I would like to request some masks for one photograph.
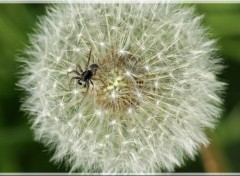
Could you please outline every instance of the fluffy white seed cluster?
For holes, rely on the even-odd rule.
[[[54,150],[53,160],[57,162],[65,161],[73,171],[114,173],[118,172],[137,173],[144,173],[166,171],[173,171],[175,167],[183,164],[183,159],[187,157],[193,158],[200,146],[208,144],[208,140],[204,132],[206,128],[213,128],[216,121],[220,114],[221,100],[219,96],[225,84],[217,80],[216,76],[222,69],[221,60],[216,59],[214,41],[206,38],[206,30],[200,25],[202,17],[195,16],[193,8],[181,8],[177,5],[171,4],[62,4],[49,7],[46,16],[42,17],[35,34],[30,37],[31,45],[26,51],[26,57],[21,59],[25,64],[19,84],[27,93],[21,108],[29,113],[36,140],[40,141]],[[90,64],[97,64],[99,68],[94,76],[88,81],[82,72],[88,70]],[[83,85],[78,84],[79,79]],[[73,72],[69,73],[74,70],[80,73]]]

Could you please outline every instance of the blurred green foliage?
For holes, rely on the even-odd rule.
[[[0,97],[0,172],[63,172],[68,171],[62,166],[56,166],[48,160],[51,158],[51,153],[39,143],[34,142],[32,132],[26,116],[19,110],[22,92],[17,89],[16,84],[18,78],[17,74],[20,66],[16,59],[17,54],[28,44],[28,34],[32,33],[38,19],[37,17],[45,14],[45,10],[46,4],[0,4]],[[224,63],[227,67],[219,77],[229,84],[224,96],[225,102],[223,107],[224,111],[222,118],[212,136],[212,142],[218,147],[219,153],[224,161],[226,172],[240,172],[240,92],[240,4],[225,4],[198,4],[194,5],[198,13],[205,15],[203,23],[210,28],[211,33],[211,37],[218,39],[218,44],[220,49],[219,54],[224,60]],[[204,172],[201,156],[197,156],[195,161],[187,160],[185,166],[176,170],[178,172]]]

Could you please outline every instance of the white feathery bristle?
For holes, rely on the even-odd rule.
[[[216,58],[216,52],[215,41],[207,39],[207,30],[200,25],[202,16],[198,17],[194,13],[194,9],[189,7],[182,8],[175,4],[158,4],[60,4],[52,6],[41,19],[35,34],[30,37],[31,45],[26,51],[26,57],[20,60],[25,64],[19,84],[27,93],[21,108],[29,113],[35,138],[51,148],[55,149],[53,160],[59,163],[63,160],[71,167],[71,171],[115,173],[150,173],[158,171],[173,171],[175,167],[183,164],[186,157],[194,158],[201,145],[208,145],[208,140],[204,131],[208,128],[214,128],[217,119],[220,115],[222,101],[219,96],[224,89],[225,84],[217,79],[217,75],[222,70],[221,59]],[[88,86],[84,87],[85,81],[83,72],[88,70],[93,63],[98,65],[99,67]],[[88,66],[86,65],[91,51],[91,57]],[[83,85],[78,84],[79,78]]]

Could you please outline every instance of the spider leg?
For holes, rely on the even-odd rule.
[[[89,80],[86,80],[84,86],[85,87],[89,88]]]
[[[75,79],[80,79],[82,77],[77,76],[76,77],[72,77],[69,83],[69,87],[71,91],[71,86],[70,86],[74,78]]]
[[[86,80],[85,86],[86,84],[87,90],[84,96],[80,102],[79,105],[81,105],[81,104],[87,95],[89,90],[89,84]]]
[[[78,80],[78,84],[81,85],[82,85],[80,77]]]
[[[90,80],[86,81],[86,86],[88,90],[89,88],[89,81]]]
[[[96,78],[92,77],[92,80],[98,80],[102,82],[105,87],[107,87],[107,86],[100,78]]]
[[[92,46],[89,53],[88,60],[86,66],[86,70],[88,70],[88,67],[90,62],[92,50]]]
[[[78,64],[77,63],[76,70],[76,71],[81,72],[83,72],[83,71],[80,65]],[[80,71],[78,71],[78,70],[79,70]]]
[[[92,85],[93,86],[91,92],[94,88],[94,84],[90,78],[90,82]]]
[[[74,73],[78,75],[78,76],[82,76],[81,75],[78,71],[74,70],[73,70],[69,72],[67,72],[67,75],[71,74],[69,73]]]

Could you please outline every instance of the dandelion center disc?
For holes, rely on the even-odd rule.
[[[98,90],[96,88],[96,102],[98,106],[107,110],[116,110],[125,111],[131,108],[137,108],[140,104],[142,100],[141,95],[147,87],[144,86],[144,80],[146,75],[143,68],[138,66],[138,62],[139,58],[138,58],[132,54],[128,53],[127,54],[123,54],[116,52],[112,52],[112,53],[103,58],[100,62],[101,68],[98,74],[98,76],[102,78],[106,78],[105,80],[101,80],[102,83]]]

